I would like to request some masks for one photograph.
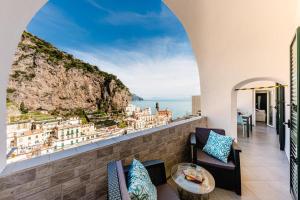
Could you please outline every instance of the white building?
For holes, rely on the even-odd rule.
[[[75,146],[80,144],[83,142],[89,142],[96,139],[97,135],[94,124],[81,124],[81,120],[77,117],[64,120],[60,118],[53,120],[49,120],[34,122],[30,121],[10,124],[8,124],[7,135],[7,152],[9,155],[9,162],[26,159],[40,155],[57,151]]]
[[[150,107],[143,109],[140,108],[136,106],[130,105],[129,104],[127,111],[128,111],[127,116],[129,116],[126,120],[128,127],[126,128],[128,133],[133,132],[138,130],[142,130],[151,128],[168,124],[171,121],[172,117],[172,112],[167,110],[158,111],[156,114],[152,114],[151,108]]]
[[[132,116],[134,112],[136,112],[140,111],[140,108],[132,104],[129,104],[126,108],[125,110],[126,116]]]

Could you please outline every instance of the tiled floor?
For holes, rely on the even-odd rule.
[[[242,196],[239,196],[232,192],[218,188],[217,187],[210,196],[210,200],[290,200],[292,199],[289,192],[289,164],[285,152],[279,150],[279,144],[275,129],[259,124],[254,129],[249,139],[240,133],[239,134],[239,143],[242,149],[241,158],[242,189]]]
[[[239,130],[239,143],[242,148],[241,159],[242,187],[243,197],[232,197],[231,199],[272,200],[290,200],[292,199],[289,192],[289,165],[287,157],[284,151],[280,151],[278,137],[275,129],[266,126],[262,124],[258,124],[254,127],[252,135],[249,138],[245,137]]]

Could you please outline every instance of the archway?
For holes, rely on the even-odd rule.
[[[4,146],[6,146],[5,144]],[[4,141],[5,141],[5,140],[4,139]]]
[[[270,90],[269,88],[277,88],[276,83],[280,86],[285,86],[283,90],[284,90],[284,94],[283,98],[285,99],[285,114],[286,118],[289,118],[289,111],[288,107],[289,101],[289,92],[288,83],[279,79],[271,77],[254,77],[256,78],[251,78],[240,82],[234,86],[231,93],[232,98],[231,111],[232,109],[231,117],[233,130],[237,130],[237,126],[238,122],[237,121],[238,117],[237,113],[240,112],[248,113],[251,117],[253,123],[249,125],[251,126],[256,124],[256,114],[257,106],[256,97],[257,91],[266,92],[266,98],[268,98],[268,102],[271,98],[267,91]],[[278,128],[275,124],[271,124],[269,120],[278,120],[274,117],[277,116],[269,113],[274,113],[271,109],[267,108],[264,113],[262,118],[265,118],[265,123],[271,126]],[[248,96],[244,96],[240,97],[244,102],[240,104],[240,110],[236,109],[238,104],[237,99],[238,95],[237,94],[240,90],[249,91]],[[245,103],[245,98],[247,98],[248,108],[243,109],[241,104]],[[275,100],[276,96],[275,89],[272,95],[272,97],[274,102],[271,104],[276,104]],[[287,140],[285,142],[287,147],[289,142],[288,140],[289,136],[286,136]],[[286,147],[286,151],[289,149]],[[276,106],[272,105],[274,109],[274,107]]]
[[[235,85],[231,92],[232,96],[232,104],[233,125],[235,130],[237,130],[237,136],[238,142],[242,149],[241,160],[242,165],[241,170],[244,177],[252,177],[250,178],[244,178],[243,183],[245,185],[251,185],[250,181],[264,181],[268,182],[266,177],[276,179],[276,172],[269,173],[270,168],[274,167],[272,163],[276,162],[284,175],[287,184],[289,180],[289,166],[288,162],[289,154],[289,131],[285,130],[285,151],[281,150],[280,133],[278,136],[275,123],[272,124],[271,120],[278,121],[276,115],[281,109],[277,106],[283,104],[282,101],[277,94],[282,92],[281,88],[285,93],[285,110],[286,122],[289,115],[289,87],[287,82],[274,77],[256,77],[241,81]],[[248,116],[252,116],[253,120],[253,128],[250,121],[248,121]],[[251,129],[249,126],[249,137],[247,133],[247,123],[250,123]],[[240,124],[237,123],[237,118]],[[285,187],[288,188],[288,183]]]

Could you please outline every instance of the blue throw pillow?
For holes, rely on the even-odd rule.
[[[151,180],[147,170],[141,162],[135,159],[134,158],[130,166],[128,174],[128,181],[130,185],[131,181],[132,180],[133,180],[137,178],[143,180],[150,182],[151,182]]]
[[[143,165],[142,163],[135,159],[134,159],[130,167],[128,174],[128,185],[129,183],[128,192],[132,200],[157,200],[157,193],[156,188],[152,183],[149,175],[146,169]]]
[[[203,151],[212,156],[226,163],[228,162],[228,157],[230,153],[233,140],[230,136],[226,136],[218,134],[213,131],[211,131],[209,135],[209,137],[206,144],[203,149]]]

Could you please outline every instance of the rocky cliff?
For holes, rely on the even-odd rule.
[[[135,94],[132,94],[132,96],[131,100],[134,101],[142,101],[145,100],[141,97]]]
[[[99,110],[105,112],[115,111],[122,112],[132,98],[128,88],[114,75],[102,71],[98,68],[73,57],[73,56],[59,50],[50,44],[27,32],[24,32],[17,49],[11,70],[7,92],[7,100],[11,103],[32,111],[67,112],[78,109],[82,109],[88,111],[94,111]]]

